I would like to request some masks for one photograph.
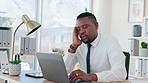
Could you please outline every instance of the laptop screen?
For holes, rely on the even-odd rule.
[[[41,68],[42,73],[44,78],[50,81],[54,81],[60,83],[69,83],[68,75],[65,67],[64,61],[62,56],[57,54],[51,53],[37,53],[37,57],[39,62],[39,64]]]

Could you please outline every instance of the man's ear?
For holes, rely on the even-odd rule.
[[[99,27],[99,23],[97,22],[95,22],[96,29],[100,28]]]

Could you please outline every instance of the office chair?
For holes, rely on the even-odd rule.
[[[124,52],[123,50],[124,55],[126,56],[125,59],[125,67],[127,72],[126,81],[128,79],[129,69],[130,60],[130,56],[129,52]]]

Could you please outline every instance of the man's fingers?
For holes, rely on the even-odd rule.
[[[75,70],[74,72],[72,72],[69,78],[70,81],[74,81],[76,78],[77,76],[78,78],[78,72],[77,74]]]
[[[72,79],[69,80],[72,82],[81,81],[82,80],[79,76],[78,74],[77,76],[76,76]]]

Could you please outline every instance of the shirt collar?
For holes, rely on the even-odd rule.
[[[96,47],[98,43],[99,43],[101,38],[101,34],[98,34],[97,38],[90,44],[95,47]]]

